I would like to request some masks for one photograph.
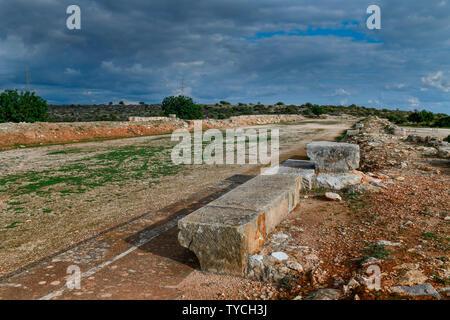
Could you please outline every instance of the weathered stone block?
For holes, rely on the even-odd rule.
[[[254,254],[263,244],[267,236],[284,217],[295,208],[299,201],[300,183],[301,178],[287,175],[271,175],[269,176],[259,176],[234,189],[220,198],[180,220],[178,224],[180,231],[178,236],[180,244],[194,252],[198,258],[202,269],[209,272],[233,274],[245,276],[248,255]]]
[[[271,176],[260,175],[233,190],[208,205],[212,206],[251,210],[265,213],[267,233],[270,233],[286,215],[296,207],[299,201],[299,197],[301,186],[301,178],[287,175],[269,175]]]
[[[347,131],[346,135],[349,136],[354,136],[358,134],[359,132],[359,130],[347,130]]]
[[[325,171],[336,172],[344,172],[359,168],[360,154],[360,150],[359,146],[355,144],[322,141],[318,142],[313,142],[307,145],[307,156],[315,163],[316,169]]]
[[[205,206],[179,221],[178,226],[180,230],[178,237],[180,244],[195,253],[200,263],[202,270],[217,273],[226,273],[230,274],[243,275],[245,271],[247,253],[258,246],[262,245],[266,236],[265,219],[263,212],[257,212],[250,210]]]
[[[315,182],[316,186],[336,190],[340,190],[353,185],[360,183],[362,178],[356,174],[350,173],[319,173],[315,178]]]

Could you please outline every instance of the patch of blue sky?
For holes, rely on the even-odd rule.
[[[333,36],[345,38],[350,38],[356,41],[371,43],[383,43],[382,41],[374,39],[370,37],[366,34],[349,28],[341,28],[337,29],[327,28],[317,28],[309,27],[305,30],[301,30],[285,31],[282,30],[273,32],[258,32],[255,36],[251,37],[243,37],[247,40],[251,41],[278,36]],[[345,26],[355,26],[359,25],[359,21],[349,21],[342,24]]]

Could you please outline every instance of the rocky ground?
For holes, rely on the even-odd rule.
[[[334,299],[448,299],[450,269],[448,260],[449,232],[449,161],[445,152],[447,145],[439,139],[403,135],[402,130],[383,120],[371,118],[355,125],[344,140],[361,146],[361,171],[352,172],[362,177],[362,184],[338,191],[320,189],[304,190],[300,205],[272,232],[263,248],[248,260],[252,269],[249,279],[201,272],[192,254],[178,246],[176,226],[126,257],[116,261],[84,280],[81,292],[66,292],[59,298],[115,299]],[[56,197],[54,210],[34,215],[31,209],[35,206],[44,208],[39,199],[48,197],[48,193],[36,194],[25,205],[23,199],[11,200],[11,193],[23,189],[15,188],[5,190],[0,201],[5,227],[0,234],[1,271],[7,272],[86,237],[103,228],[134,217],[145,209],[156,210],[194,192],[182,185],[208,186],[234,173],[259,173],[259,168],[211,168],[190,168],[190,170],[162,179],[159,184],[140,193],[133,179],[125,181],[119,190],[126,197],[114,199],[99,197],[105,190],[96,188],[86,193],[67,193],[65,187],[50,194]],[[80,145],[81,154],[61,146],[9,151],[0,154],[5,172],[9,175],[34,171],[51,158],[58,158],[52,162],[59,170],[71,162],[99,156],[106,152],[131,151],[119,149],[136,143],[155,144],[148,137]],[[37,266],[31,273],[27,270],[0,284],[0,295],[4,298],[43,296],[60,285],[66,275],[66,265],[51,259]],[[319,132],[317,124],[282,125],[282,160],[304,154],[305,144],[313,140],[330,140],[349,124],[321,125]],[[144,226],[151,229],[154,220],[137,219],[134,226],[106,233],[102,239],[93,241],[93,250],[102,251],[98,243],[114,243],[114,250],[87,265],[83,272],[129,247],[129,238]],[[72,201],[73,210],[58,208],[68,200]],[[13,172],[18,158],[23,164],[18,172]],[[23,217],[23,223],[12,225],[13,218]],[[26,181],[13,180],[9,184],[22,186]],[[175,210],[187,205],[181,199]],[[135,206],[132,212],[123,211],[131,205]],[[89,221],[89,229],[79,229]],[[43,227],[32,228],[39,222]]]
[[[361,148],[361,167],[364,172],[357,172],[363,179],[363,184],[346,189],[334,194],[327,194],[325,189],[316,189],[304,193],[301,204],[271,235],[269,240],[257,255],[250,257],[250,264],[252,280],[243,280],[238,278],[204,274],[197,271],[186,278],[180,289],[185,292],[180,298],[195,299],[368,299],[448,299],[450,275],[449,250],[449,157],[442,151],[448,146],[439,139],[404,135],[401,130],[387,121],[376,118],[369,118],[356,126],[344,140],[359,144]]]

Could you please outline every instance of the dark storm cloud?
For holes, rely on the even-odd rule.
[[[449,22],[450,2],[445,0],[423,2],[418,0],[380,1],[303,1],[257,0],[251,1],[221,0],[178,1],[170,0],[136,1],[100,0],[0,0],[0,89],[24,87],[26,68],[31,70],[32,88],[52,102],[59,103],[98,103],[118,100],[160,102],[162,97],[179,92],[181,78],[185,79],[186,92],[200,102],[215,102],[222,99],[234,101],[271,103],[281,100],[290,103],[314,102],[336,104],[354,103],[371,106],[410,108],[426,107],[447,113],[450,100]],[[82,11],[82,31],[69,31],[65,26],[67,5],[78,4]],[[365,25],[366,9],[371,4],[379,4],[382,10],[382,30],[368,30]]]

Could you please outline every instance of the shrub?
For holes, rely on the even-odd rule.
[[[119,105],[124,105],[124,103],[125,102],[121,101],[120,100]]]
[[[443,140],[450,143],[450,135],[448,135],[447,138],[446,138]]]
[[[299,112],[298,113],[298,108],[296,106],[290,105],[288,106],[283,107],[281,113],[286,114],[298,114]]]
[[[47,102],[42,98],[28,91],[19,93],[17,90],[6,90],[0,94],[0,122],[25,122],[48,121],[48,117],[47,113],[48,107]]]
[[[164,99],[162,103],[162,107],[164,115],[168,116],[171,114],[176,114],[178,118],[187,120],[200,119],[203,117],[202,108],[193,102],[192,98],[184,96],[171,96]]]
[[[407,119],[405,115],[400,113],[394,113],[387,116],[387,117],[390,122],[397,124],[403,124],[407,122]]]
[[[450,116],[447,116],[439,119],[435,122],[435,126],[440,127],[450,127]]]
[[[223,100],[219,102],[221,103],[219,104],[224,105],[230,105],[230,102],[224,101]]]
[[[324,110],[323,107],[322,107],[318,105],[312,105],[310,108],[311,112],[315,115],[318,116],[322,114],[324,114]]]
[[[425,110],[423,110],[420,112],[416,111],[409,115],[408,117],[408,121],[416,123],[429,122],[433,121],[434,119],[434,114]]]
[[[313,115],[310,109],[306,109],[301,112],[303,116],[309,117]]]

